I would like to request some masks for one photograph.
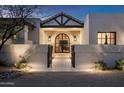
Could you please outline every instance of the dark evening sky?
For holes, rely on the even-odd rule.
[[[114,5],[116,6],[112,5],[103,5],[105,6],[101,5],[52,5],[54,6],[50,5],[46,5],[42,6],[38,6],[41,8],[37,11],[38,17],[41,17],[39,18],[44,19],[48,17],[56,14],[62,12],[64,12],[72,16],[73,16],[78,19],[82,21],[83,21],[86,15],[92,13],[124,13],[124,6]]]

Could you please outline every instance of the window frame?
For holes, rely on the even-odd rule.
[[[102,32],[97,32],[97,44],[99,44],[99,45],[116,45],[116,32]],[[108,44],[104,44],[102,42],[103,39],[105,39],[105,43],[106,43],[107,40],[107,43]],[[108,37],[110,38],[106,37],[106,34],[109,33],[110,35],[110,37]],[[105,33],[105,38],[102,37],[102,34]],[[98,35],[100,33],[101,35],[100,39],[98,36]],[[112,39],[112,35],[111,34],[114,34],[114,37]],[[98,40],[100,40],[101,43],[100,44],[98,42]],[[111,43],[108,43],[107,39],[108,41],[109,38],[110,41],[109,42]],[[114,40],[114,43],[112,44],[112,42],[111,41]]]

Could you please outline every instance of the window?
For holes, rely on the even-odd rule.
[[[115,45],[116,43],[116,32],[98,32],[97,35],[98,44],[104,44]]]

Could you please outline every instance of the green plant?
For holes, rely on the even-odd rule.
[[[15,64],[15,67],[19,69],[23,69],[27,67],[27,59],[25,57],[21,57],[21,60]]]
[[[94,63],[95,65],[94,66],[95,70],[106,70],[107,68],[107,66],[105,62],[101,60],[98,61]]]
[[[116,66],[115,67],[120,70],[124,71],[124,59],[120,59],[116,61],[114,62],[116,62]]]

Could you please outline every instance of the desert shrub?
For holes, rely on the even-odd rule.
[[[25,57],[21,57],[21,60],[15,64],[15,67],[19,69],[22,69],[27,67],[27,59]]]
[[[95,61],[94,66],[95,70],[106,70],[107,68],[107,66],[105,62],[101,60],[96,62]]]
[[[120,70],[124,71],[124,59],[120,59],[116,61],[115,60],[116,66],[114,67]]]

